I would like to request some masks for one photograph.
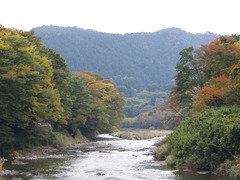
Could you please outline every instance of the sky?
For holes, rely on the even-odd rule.
[[[75,26],[80,28],[96,30],[102,32],[126,34],[124,33],[143,32],[154,32],[159,30],[173,27],[177,27],[192,33],[200,33],[211,32],[222,35],[240,34],[240,28],[239,17],[240,11],[240,0],[1,0],[0,20],[0,24],[6,27],[21,29],[28,31],[35,27],[44,25],[69,26]]]

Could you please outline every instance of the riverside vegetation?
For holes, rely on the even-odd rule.
[[[191,47],[184,49],[180,52],[181,58],[176,66],[177,74],[175,77],[176,84],[171,90],[168,103],[168,107],[176,112],[175,118],[182,122],[166,139],[158,144],[158,148],[154,155],[157,160],[166,160],[167,165],[176,166],[179,168],[188,168],[198,170],[203,170],[212,171],[218,175],[227,176],[233,179],[240,179],[240,87],[240,43],[238,34],[230,36],[221,36],[210,43],[206,45],[202,45],[199,49],[195,50]]]
[[[29,148],[39,146],[53,145],[57,147],[71,144],[79,142],[93,136],[97,133],[110,132],[117,131],[120,127],[120,121],[124,116],[123,108],[125,105],[123,94],[118,91],[113,81],[106,79],[94,72],[78,72],[72,73],[68,70],[67,65],[64,59],[52,49],[45,47],[41,42],[40,38],[36,37],[33,32],[26,32],[21,30],[6,28],[0,25],[0,125],[0,154],[8,153],[14,150]]]
[[[2,171],[3,163],[0,158],[0,173]]]

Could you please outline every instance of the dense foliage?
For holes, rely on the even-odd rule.
[[[151,91],[143,90],[134,97],[131,97],[125,98],[127,102],[126,112],[126,116],[127,116],[122,122],[122,127],[127,128],[139,128],[146,129],[150,128],[163,129],[173,129],[175,126],[174,121],[169,121],[173,115],[175,113],[173,113],[168,109],[164,110],[164,106],[165,106],[167,102],[166,100],[169,93],[160,91]]]
[[[6,151],[12,149],[19,149],[34,146],[52,144],[55,138],[53,131],[64,131],[70,134],[74,137],[82,133],[87,136],[90,136],[97,132],[117,130],[120,125],[120,121],[123,117],[123,107],[125,103],[122,93],[119,93],[112,81],[104,79],[96,73],[82,73],[87,75],[87,78],[72,74],[68,69],[64,59],[52,49],[47,48],[41,43],[40,38],[35,37],[33,32],[26,32],[18,30],[10,29],[0,26],[0,152]]]
[[[110,80],[105,79],[101,76],[93,72],[74,72],[74,78],[82,80],[86,88],[90,94],[90,101],[86,102],[89,107],[90,105],[90,113],[86,112],[86,107],[84,111],[80,109],[77,115],[79,115],[79,112],[84,112],[84,122],[82,127],[80,127],[81,131],[86,135],[90,135],[96,132],[112,132],[120,129],[120,120],[124,119],[124,114],[125,114],[122,110],[126,103],[125,104],[124,98],[122,93],[119,93],[114,83]],[[80,119],[78,116],[76,120]]]
[[[230,36],[222,36],[216,39],[207,45],[203,45],[193,53],[193,48],[189,48],[185,49],[180,52],[181,56],[180,62],[176,66],[178,74],[175,76],[176,84],[172,89],[170,94],[169,107],[181,114],[184,114],[184,122],[170,135],[162,146],[162,151],[154,155],[161,159],[166,158],[169,164],[174,164],[180,167],[185,167],[200,170],[210,170],[220,172],[222,176],[226,174],[239,180],[240,175],[240,171],[233,170],[234,175],[229,172],[231,168],[230,164],[235,165],[238,159],[240,152],[240,60],[240,55],[239,36],[234,35]],[[227,162],[227,166],[224,162],[227,160],[232,161],[232,163]]]
[[[199,110],[205,109],[207,107],[212,106],[231,105],[239,103],[239,79],[240,49],[239,42],[237,37],[224,37],[224,36],[214,40],[208,45],[203,45],[195,51],[195,55],[193,55],[193,49],[192,47],[184,49],[180,52],[181,57],[179,62],[177,63],[176,68],[178,73],[175,77],[176,85],[171,89],[170,96],[169,105],[177,111],[187,109],[195,108]]]
[[[119,34],[110,34],[104,33],[72,27],[43,26],[33,29],[37,35],[41,37],[46,46],[53,48],[64,57],[71,71],[93,71],[98,73],[105,77],[113,80],[120,92],[124,92],[127,103],[125,110],[127,118],[122,122],[123,127],[150,128],[172,128],[179,123],[172,120],[173,113],[160,109],[166,105],[166,101],[170,88],[173,84],[173,77],[175,73],[174,66],[179,58],[178,52],[182,49],[191,45],[198,47],[202,44],[208,43],[217,36],[211,33],[199,34],[193,34],[183,31],[178,28],[171,28],[151,33],[137,33],[121,35]]]
[[[121,34],[110,34],[98,32],[90,30],[85,30],[75,27],[41,26],[43,27],[33,28],[37,36],[41,37],[43,42],[47,47],[55,49],[61,56],[65,58],[69,68],[72,72],[87,71],[93,71],[102,75],[103,77],[111,79],[115,82],[120,92],[124,93],[126,97],[132,97],[134,96],[143,89],[151,91],[156,90],[167,91],[172,86],[172,82],[175,72],[174,67],[179,58],[178,52],[182,49],[192,45],[197,48],[202,44],[208,43],[217,36],[211,33],[199,34],[192,34],[177,28],[171,28],[162,30],[152,33],[136,33],[120,35]]]
[[[220,108],[213,107],[209,109],[204,110],[199,113],[195,113],[190,117],[186,118],[184,123],[182,123],[172,135],[168,137],[169,144],[169,148],[176,158],[177,162],[179,166],[183,166],[200,170],[216,170],[220,163],[222,163],[227,159],[232,159],[240,153],[240,108],[236,106],[230,107],[224,106]]]

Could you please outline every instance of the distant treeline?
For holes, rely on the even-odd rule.
[[[125,105],[123,94],[119,93],[114,83],[110,80],[105,79],[101,76],[94,72],[87,72],[71,73],[68,69],[67,65],[64,59],[52,49],[45,47],[41,42],[40,38],[36,37],[33,32],[27,32],[19,30],[11,29],[0,26],[0,152],[15,149],[20,149],[33,146],[53,144],[56,137],[52,132],[63,132],[68,134],[74,138],[83,135],[89,137],[93,136],[96,132],[109,132],[114,131],[120,128],[120,121],[124,116],[123,108]]]

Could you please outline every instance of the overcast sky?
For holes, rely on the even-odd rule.
[[[86,29],[93,29],[101,32],[118,33],[147,32],[152,32],[171,27],[178,27],[189,32],[196,33],[203,33],[207,31],[219,34],[240,34],[240,24],[239,20],[240,14],[240,0],[1,0],[0,20],[0,24],[6,27],[21,29],[29,31],[31,28],[43,25],[71,26],[75,26]]]

